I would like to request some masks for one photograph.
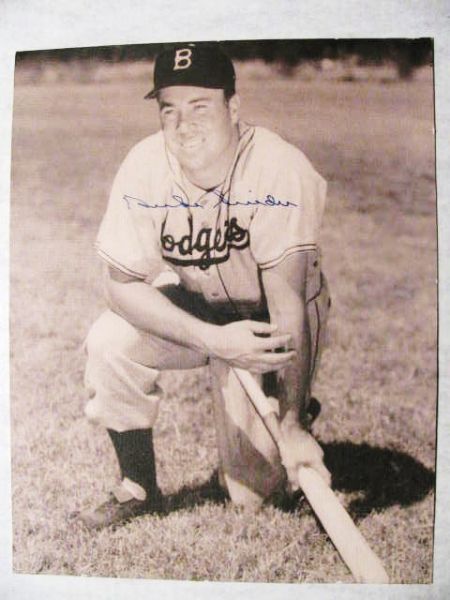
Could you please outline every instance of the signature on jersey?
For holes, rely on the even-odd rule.
[[[255,206],[260,205],[272,207],[279,207],[284,208],[297,206],[297,204],[293,202],[289,201],[284,201],[274,198],[274,196],[268,193],[264,199],[251,199],[242,201],[231,199],[225,195],[222,191],[214,190],[214,194],[219,198],[218,202],[213,207],[223,204],[230,206]]]
[[[256,206],[260,205],[270,207],[279,207],[281,208],[296,207],[296,203],[289,201],[276,199],[273,195],[267,194],[265,198],[261,199],[251,199],[242,201],[229,198],[221,190],[214,190],[212,193],[218,197],[218,201],[211,207],[214,208],[222,204],[229,206]],[[150,203],[138,198],[125,194],[122,199],[127,203],[128,209],[131,209],[132,205],[144,208],[158,209],[175,208],[198,208],[202,209],[206,207],[198,202],[192,202],[176,194],[172,195],[170,202],[158,203]]]
[[[171,208],[198,208],[203,209],[204,207],[196,201],[192,203],[178,195],[172,195],[171,200],[173,202],[167,202],[159,204],[157,203],[149,203],[139,198],[124,194],[123,199],[127,204],[128,209],[131,209],[132,205],[137,206],[144,208],[160,209]]]

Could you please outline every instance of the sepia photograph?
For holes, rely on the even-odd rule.
[[[15,53],[10,220],[10,319],[12,563],[13,573],[210,582],[431,584],[433,579],[437,406],[437,218],[433,38],[260,39],[159,43],[32,50]]]

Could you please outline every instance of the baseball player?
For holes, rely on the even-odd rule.
[[[297,148],[266,129],[241,122],[233,65],[217,44],[174,45],[156,57],[153,89],[145,98],[156,98],[162,130],[146,138],[133,147],[118,170],[95,246],[104,263],[107,309],[93,325],[86,341],[88,356],[85,380],[90,397],[85,410],[88,418],[107,429],[116,452],[121,474],[121,482],[101,506],[79,514],[86,526],[98,528],[122,522],[138,515],[162,509],[162,496],[157,484],[152,433],[162,395],[157,381],[163,369],[188,369],[209,364],[212,373],[214,413],[218,444],[220,481],[234,503],[255,508],[288,486],[301,464],[313,466],[327,481],[330,476],[322,461],[322,451],[308,431],[308,407],[330,302],[326,282],[321,270],[318,237],[325,201],[326,183]],[[244,368],[261,377],[266,392],[277,399],[285,442],[280,453],[242,389],[232,367]]]

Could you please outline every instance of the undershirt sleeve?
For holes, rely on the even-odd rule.
[[[149,189],[149,184],[145,177],[146,165],[134,148],[127,156],[120,167],[115,177],[111,191],[107,208],[101,224],[95,244],[96,249],[100,257],[108,263],[129,275],[142,279],[150,280],[157,276],[162,269],[162,261],[152,211],[140,205],[141,200],[144,204],[148,201]]]
[[[283,160],[277,161],[261,187],[258,198],[267,203],[258,205],[250,226],[250,245],[254,258],[261,269],[267,269],[276,265],[293,253],[317,249],[319,233],[325,205],[326,189],[326,182],[315,170],[303,154],[295,150]]]

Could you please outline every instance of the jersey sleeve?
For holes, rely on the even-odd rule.
[[[158,275],[162,268],[162,262],[152,211],[142,206],[148,200],[149,192],[149,185],[145,161],[134,148],[126,157],[119,169],[113,183],[107,208],[101,224],[95,244],[96,249],[100,257],[108,263],[129,275],[150,281]]]
[[[260,269],[267,269],[276,265],[293,253],[317,249],[319,233],[325,206],[326,190],[326,182],[314,169],[305,156],[295,149],[285,157],[280,158],[269,171],[259,191],[258,198],[261,203],[257,207],[250,226],[250,246],[253,255]]]

